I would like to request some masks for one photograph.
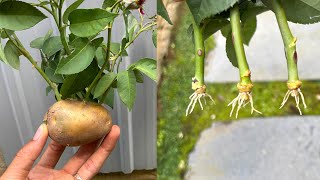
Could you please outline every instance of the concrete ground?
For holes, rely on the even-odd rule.
[[[254,118],[241,120],[227,124],[215,123],[209,128],[203,131],[196,145],[194,150],[189,156],[189,169],[186,175],[185,179],[190,180],[282,180],[319,180],[320,174],[320,116],[292,116],[288,117]]]

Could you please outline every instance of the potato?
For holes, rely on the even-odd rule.
[[[57,102],[51,106],[46,114],[44,119],[47,123],[49,135],[52,139],[62,145],[69,146],[78,146],[90,143],[101,138],[108,133],[111,129],[112,125],[112,121],[111,117],[108,112],[102,105],[95,103],[73,100],[62,100]]]

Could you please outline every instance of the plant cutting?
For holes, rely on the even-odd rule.
[[[110,131],[112,124],[111,116],[103,105],[113,108],[115,89],[123,103],[132,111],[136,96],[136,83],[143,83],[143,74],[155,81],[156,77],[156,60],[149,58],[143,58],[133,63],[125,70],[120,69],[120,65],[123,60],[122,57],[129,55],[127,50],[140,35],[156,29],[156,16],[150,16],[142,12],[144,1],[105,0],[100,8],[86,9],[78,8],[85,0],[77,0],[65,9],[63,8],[66,4],[64,0],[39,1],[38,3],[31,3],[20,1],[12,1],[0,0],[0,59],[6,64],[18,70],[23,56],[30,62],[32,66],[48,84],[47,94],[52,90],[57,102],[50,107],[44,118],[49,130],[49,136],[58,143],[69,146],[78,146],[92,142],[104,136]],[[47,14],[54,19],[59,34],[53,34],[51,29],[45,36],[37,38],[30,43],[30,47],[38,49],[42,60],[36,60],[21,41],[16,32],[34,27],[41,21],[47,18]],[[112,34],[119,31],[113,27],[114,22],[122,19],[125,25],[124,35],[121,42],[112,42]]]
[[[234,5],[230,10],[230,21],[232,32],[232,40],[236,55],[238,66],[238,67],[240,74],[240,81],[237,85],[237,87],[239,91],[239,95],[233,100],[228,104],[228,106],[232,105],[232,109],[230,113],[230,117],[232,116],[234,109],[238,103],[238,106],[236,112],[236,118],[238,117],[238,113],[241,107],[243,107],[248,103],[250,103],[251,107],[251,115],[254,111],[261,114],[261,112],[255,109],[253,105],[252,91],[253,85],[251,79],[251,72],[248,65],[245,54],[243,44],[241,29],[240,14],[238,5]]]
[[[298,72],[296,43],[297,39],[292,34],[287,21],[302,24],[308,24],[320,22],[320,1],[296,0],[291,1],[287,0],[229,0],[225,1],[195,0],[186,0],[194,20],[191,24],[189,30],[190,34],[194,39],[194,44],[196,48],[195,58],[196,64],[196,74],[193,80],[193,88],[197,89],[205,90],[203,69],[204,59],[201,59],[205,54],[202,49],[204,41],[213,34],[219,30],[226,39],[226,53],[232,65],[239,69],[240,81],[237,85],[239,92],[238,96],[227,105],[232,107],[230,117],[236,111],[235,116],[238,117],[240,109],[250,103],[251,113],[256,112],[262,114],[254,106],[253,96],[252,94],[253,84],[251,80],[251,74],[244,50],[244,45],[248,45],[256,30],[257,22],[256,16],[271,9],[275,14],[283,41],[287,61],[288,75],[288,80],[287,82],[288,90],[283,99],[280,108],[284,107],[290,96],[294,97],[297,108],[301,116],[302,112],[299,106],[301,101],[305,109],[307,107],[301,89],[301,82],[299,78]],[[194,108],[196,102],[199,102],[201,109],[203,109],[200,99],[204,95],[199,95],[195,92],[190,97],[191,101],[187,108],[186,114],[190,114]]]
[[[298,58],[297,54],[296,47],[297,38],[293,37],[287,21],[286,15],[281,2],[278,0],[271,0],[272,7],[273,11],[275,14],[278,24],[282,37],[285,48],[285,53],[287,61],[288,77],[287,85],[288,89],[287,93],[285,95],[281,104],[280,109],[285,105],[288,100],[290,96],[294,97],[296,104],[296,106],[299,111],[300,115],[302,115],[302,113],[300,107],[299,108],[300,102],[300,98],[301,98],[304,108],[307,108],[302,91],[300,90],[302,83],[299,79],[297,66]]]
[[[206,86],[204,83],[204,68],[205,52],[205,48],[204,44],[203,35],[204,26],[202,25],[197,25],[194,21],[192,25],[194,32],[195,52],[195,75],[192,79],[192,88],[195,92],[189,97],[190,101],[190,102],[186,110],[186,116],[192,112],[194,108],[196,103],[198,102],[202,110],[203,110],[203,106],[201,100],[201,98],[203,98],[206,105],[206,101],[205,97],[208,97],[214,102],[213,98],[208,94],[206,92]]]

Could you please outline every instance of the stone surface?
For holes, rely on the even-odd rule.
[[[189,168],[185,179],[190,180],[281,180],[319,180],[320,176],[320,116],[295,116],[293,117],[263,118],[264,119],[246,119],[228,124],[214,123],[212,127],[202,132],[201,136],[196,145],[194,150],[189,156]]]
[[[257,30],[250,43],[249,47],[245,47],[247,58],[252,74],[252,79],[255,81],[280,80],[287,80],[287,68],[282,39],[280,33],[274,14],[270,11],[258,16]],[[320,24],[305,25],[290,23],[289,24],[292,30],[293,35],[298,38],[297,45],[299,73],[301,79],[320,79],[320,71],[318,70],[320,66],[320,60],[319,62],[320,53],[318,45],[320,44]],[[238,69],[232,66],[226,55],[225,48],[225,38],[219,33],[216,34],[216,47],[212,52],[208,53],[205,80],[209,82],[214,82],[239,81]]]

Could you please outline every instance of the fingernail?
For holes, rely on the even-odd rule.
[[[40,126],[35,134],[33,138],[34,141],[38,140],[41,136],[43,129],[41,124]]]

